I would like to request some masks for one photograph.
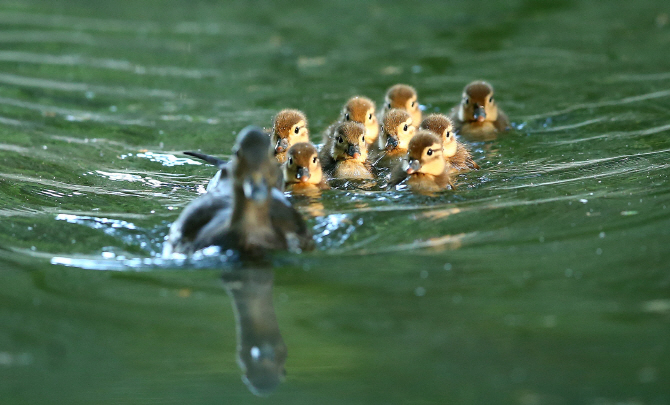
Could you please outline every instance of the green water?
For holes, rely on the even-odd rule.
[[[666,1],[581,2],[566,0],[490,2],[302,2],[80,1],[0,1],[0,404],[315,404],[670,404],[670,56],[670,7]],[[197,149],[225,157],[238,130],[249,124],[269,126],[272,115],[286,107],[304,109],[316,140],[348,97],[361,93],[381,102],[385,89],[398,81],[415,85],[427,112],[450,110],[468,81],[484,78],[496,87],[496,97],[517,128],[495,141],[471,145],[482,170],[459,176],[459,189],[433,198],[402,192],[327,191],[318,202],[294,199],[313,227],[318,250],[298,256],[286,254],[275,256],[272,294],[277,323],[288,351],[285,380],[268,399],[254,396],[242,381],[236,355],[234,304],[224,274],[244,275],[247,270],[205,261],[190,264],[162,263],[156,258],[169,225],[214,171],[183,158],[182,150]]]

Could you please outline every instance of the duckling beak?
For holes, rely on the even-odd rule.
[[[308,181],[311,176],[307,167],[298,167],[295,177],[302,182],[304,182]]]
[[[477,104],[475,104],[474,115],[473,113],[474,119],[478,122],[484,122],[486,119],[486,114],[485,109],[484,107]]]
[[[420,161],[416,159],[412,159],[408,162],[408,166],[406,170],[407,174],[411,174],[415,173],[419,171],[421,167]]]
[[[398,140],[395,136],[389,135],[388,134],[386,145],[386,149],[388,150],[392,150],[398,147]]]
[[[282,153],[288,149],[288,141],[286,138],[282,138],[280,139],[279,139],[276,146],[275,147],[275,153]]]
[[[265,180],[260,173],[255,173],[246,178],[243,183],[243,189],[245,197],[258,203],[264,203],[268,198],[268,188]]]
[[[360,157],[360,147],[357,145],[350,144],[347,150],[347,154],[355,159]]]

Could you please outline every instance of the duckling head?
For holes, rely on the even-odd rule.
[[[382,133],[379,139],[379,149],[389,151],[398,149],[402,149],[406,150],[410,141],[415,134],[416,129],[413,123],[413,119],[408,111],[394,108],[387,111],[383,118]]]
[[[248,126],[239,133],[233,151],[233,156],[231,160],[231,169],[234,187],[243,195],[245,199],[255,204],[267,204],[270,198],[272,185],[276,185],[280,175],[276,161],[268,152],[270,148],[270,140],[260,127]]]
[[[495,104],[493,87],[489,83],[482,81],[476,81],[467,85],[464,90],[461,103],[459,107],[458,116],[459,120],[465,122],[475,122],[482,123],[488,121],[492,122],[497,120],[498,114],[497,104]]]
[[[414,121],[417,124],[421,122],[422,112],[418,100],[418,95],[415,89],[411,86],[403,84],[396,84],[388,89],[385,98],[384,111],[394,108],[403,109],[407,111],[411,114]]]
[[[364,125],[366,133],[367,144],[373,143],[377,139],[379,132],[379,126],[375,111],[376,107],[374,102],[369,98],[360,96],[356,96],[349,99],[342,109],[340,121],[344,122],[349,121],[357,122]]]
[[[320,160],[318,156],[318,152],[314,146],[310,143],[297,143],[290,148],[287,153],[288,157],[286,162],[283,167],[284,171],[284,179],[287,184],[310,184],[315,185],[321,183],[323,174]]]
[[[367,153],[366,134],[365,127],[360,123],[352,121],[347,121],[338,125],[333,135],[334,137],[331,148],[331,156],[336,161],[341,161],[350,160],[362,163],[367,159]]]
[[[298,110],[290,109],[286,109],[279,112],[275,117],[273,121],[273,128],[271,136],[271,146],[276,154],[285,153],[294,143],[305,142],[309,142],[309,133],[307,123],[307,119],[304,113]]]
[[[437,176],[444,172],[446,165],[442,152],[442,144],[440,140],[435,134],[430,131],[425,130],[421,130],[410,140],[408,151],[408,159],[405,171],[410,175],[418,173],[427,174]]]
[[[419,128],[431,131],[440,137],[443,145],[443,152],[445,157],[451,157],[456,154],[457,142],[454,134],[453,133],[453,124],[450,118],[442,114],[431,114],[424,119]]]

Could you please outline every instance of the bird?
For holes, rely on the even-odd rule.
[[[372,159],[375,167],[379,169],[386,168],[392,168],[401,160],[405,157],[410,140],[415,135],[416,129],[413,123],[413,119],[408,111],[400,109],[390,109],[386,113],[382,121],[382,125],[378,145],[378,154]]]
[[[422,112],[418,100],[418,95],[414,87],[404,84],[396,84],[388,89],[386,93],[381,115],[384,116],[389,109],[396,108],[403,109],[409,112],[412,116],[414,124],[417,125],[422,121]]]
[[[452,121],[446,116],[442,114],[431,114],[424,119],[420,125],[420,129],[430,130],[441,138],[443,146],[443,155],[448,164],[448,166],[456,170],[480,169],[479,165],[475,162],[467,147],[462,143],[456,139],[453,129]]]
[[[231,249],[238,251],[242,259],[263,257],[269,250],[279,250],[304,251],[313,249],[314,245],[311,233],[303,219],[281,192],[275,187],[281,179],[281,172],[275,159],[268,153],[270,146],[270,139],[261,128],[249,126],[240,131],[233,149],[233,157],[226,165],[224,174],[213,189],[191,201],[182,211],[177,219],[171,226],[163,246],[162,257],[169,258],[176,254],[189,255],[210,247],[218,247],[223,250]]]
[[[450,172],[442,155],[442,143],[438,137],[430,131],[424,130],[420,130],[411,140],[408,147],[408,157],[395,167],[392,172],[388,187],[393,189],[397,185],[404,182],[409,186],[412,191],[429,193],[443,190],[449,187],[453,187],[450,176]]]
[[[300,142],[310,142],[307,118],[303,112],[295,109],[285,109],[277,113],[273,120],[273,124],[270,135],[271,141],[271,148],[278,162],[282,165],[286,160],[286,153],[291,146]]]
[[[370,165],[367,161],[367,154],[366,131],[363,125],[354,121],[346,121],[334,126],[330,132],[328,138],[321,150],[320,157],[323,167],[324,172],[332,179],[361,180],[372,180],[373,176],[370,169]]]
[[[301,142],[290,147],[287,153],[288,159],[282,166],[283,177],[287,191],[295,191],[319,189],[322,190],[328,188],[323,172],[321,164],[316,147],[310,143]]]
[[[366,142],[368,149],[374,148],[379,134],[379,123],[375,114],[376,106],[372,100],[363,96],[354,96],[347,101],[343,107],[337,122],[336,122],[326,131],[324,139],[333,131],[336,126],[342,123],[351,121],[360,123],[364,126]]]
[[[484,81],[474,81],[467,85],[463,91],[461,103],[453,109],[451,117],[453,121],[455,130],[458,134],[473,140],[487,140],[496,139],[497,133],[507,130],[510,125],[507,115],[500,109],[499,109],[495,100],[493,87],[488,83]]]

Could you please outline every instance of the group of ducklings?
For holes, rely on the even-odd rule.
[[[311,234],[301,217],[280,190],[297,191],[326,189],[338,181],[366,181],[383,180],[388,189],[404,183],[413,191],[434,192],[453,187],[452,173],[479,168],[465,144],[456,139],[456,134],[475,140],[489,139],[510,126],[507,117],[498,107],[494,99],[492,86],[486,82],[476,80],[465,87],[460,104],[453,109],[451,116],[433,114],[423,117],[416,90],[409,85],[397,84],[388,89],[379,116],[374,102],[367,97],[354,96],[345,103],[337,120],[324,131],[321,149],[311,143],[307,117],[302,111],[291,109],[282,110],[275,116],[269,134],[256,127],[247,127],[238,135],[232,159],[227,162],[211,156],[193,152],[186,153],[216,165],[220,170],[207,186],[207,192],[190,203],[172,225],[164,245],[163,256],[192,253],[212,246],[236,251],[254,256],[267,250],[309,250],[313,248]]]

